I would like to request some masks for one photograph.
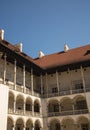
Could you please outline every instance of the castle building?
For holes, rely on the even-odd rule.
[[[0,103],[1,101],[0,110],[0,130],[90,130],[90,44],[73,49],[69,49],[67,45],[64,45],[64,51],[52,54],[46,55],[41,51],[39,53],[39,57],[34,59],[26,54],[22,51],[22,43],[14,45],[4,39],[4,31],[0,29]]]

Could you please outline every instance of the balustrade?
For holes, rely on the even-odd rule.
[[[67,111],[55,112],[49,112],[48,115],[49,117],[56,116],[60,116],[71,115],[84,114],[88,113],[88,109],[80,109],[82,110],[77,110],[71,111],[73,110]]]

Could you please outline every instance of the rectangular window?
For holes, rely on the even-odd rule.
[[[30,111],[30,107],[31,108],[30,104],[26,104],[26,110],[29,111]]]
[[[81,124],[81,130],[89,130],[88,124]]]
[[[82,83],[79,83],[75,84],[75,89],[83,89],[83,84]]]
[[[86,101],[84,100],[80,101],[77,101],[77,109],[80,109],[78,110],[83,109],[87,109]]]
[[[54,93],[58,92],[58,91],[57,87],[53,88],[52,89],[52,93]]]

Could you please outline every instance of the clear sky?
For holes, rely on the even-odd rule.
[[[29,55],[34,58],[38,57],[38,53],[40,50],[44,52],[45,55],[57,52],[63,51],[63,47],[65,43],[70,47],[68,48],[75,48],[81,46],[86,45],[90,43],[90,0],[0,0],[0,28],[5,30],[5,40],[6,40],[13,44],[19,43],[23,43],[23,51]]]

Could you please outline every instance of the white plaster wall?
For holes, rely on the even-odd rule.
[[[8,87],[2,84],[0,84],[0,130],[6,130],[7,126],[7,120],[8,106]]]

